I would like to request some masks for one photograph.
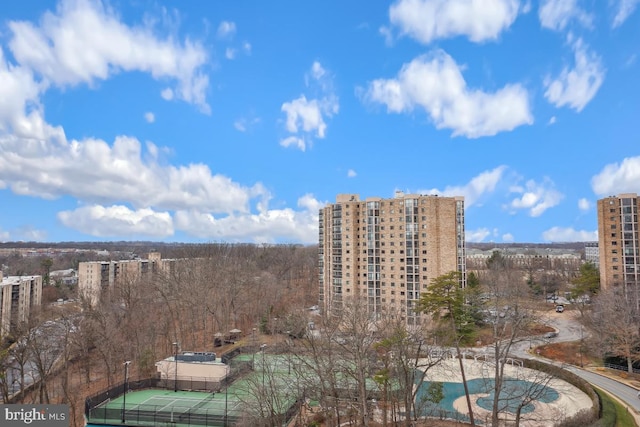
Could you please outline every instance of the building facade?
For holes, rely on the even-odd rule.
[[[598,232],[599,262],[601,281],[601,285],[604,289],[609,288],[618,288],[626,298],[640,308],[640,242],[638,236],[638,212],[640,204],[640,199],[636,193],[627,193],[598,200],[597,206],[598,210]]]
[[[598,242],[585,242],[585,261],[594,264],[599,269],[599,249]]]
[[[28,322],[32,307],[41,305],[42,297],[42,276],[13,276],[3,277],[0,271],[0,338],[7,336],[19,323]]]
[[[461,287],[466,283],[464,220],[464,201],[462,197],[446,197],[415,195],[406,195],[397,191],[395,198],[387,199],[373,197],[361,201],[356,194],[342,194],[337,196],[336,203],[327,205],[319,212],[319,302],[324,313],[329,314],[340,309],[344,300],[350,297],[366,297],[368,309],[374,318],[386,311],[396,313],[410,325],[420,324],[422,317],[413,310],[422,292],[426,289],[433,278],[452,271],[461,272]]]
[[[160,253],[154,252],[148,254],[148,259],[142,259],[111,261],[102,261],[80,262],[78,268],[78,287],[80,296],[87,301],[94,307],[98,302],[102,293],[118,284],[127,281],[135,281],[149,276],[154,273],[163,272],[167,273],[173,271],[177,260],[173,259],[162,259]]]

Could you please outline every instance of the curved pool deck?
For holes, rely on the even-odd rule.
[[[513,418],[515,409],[523,404],[523,396],[532,402],[522,408],[521,427],[550,427],[583,410],[591,408],[592,402],[588,395],[567,382],[556,378],[550,378],[544,373],[515,365],[506,364],[505,369],[505,387],[501,396],[504,409],[501,418]],[[445,413],[449,418],[468,419],[468,410],[461,378],[458,359],[450,358],[429,369],[424,382],[419,387],[417,399],[421,398],[431,382],[442,382],[445,398],[437,405],[425,409],[424,415],[436,416],[440,413]],[[492,396],[494,366],[493,362],[467,359],[463,361],[475,419],[480,424],[486,424],[491,418]]]

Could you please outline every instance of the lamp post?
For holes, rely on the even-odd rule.
[[[264,390],[265,384],[265,366],[264,349],[266,348],[267,344],[262,344],[260,347],[260,348],[262,355],[262,386]]]
[[[123,391],[123,395],[122,416],[122,421],[123,425],[125,423],[126,401],[127,384],[128,380],[128,367],[131,362],[129,361],[125,361],[124,364],[124,376]]]
[[[174,350],[174,361],[175,365],[174,370],[174,392],[177,392],[178,388],[177,387],[178,367],[178,362],[177,358],[179,343],[177,342],[173,342]]]

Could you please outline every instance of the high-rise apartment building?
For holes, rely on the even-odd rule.
[[[342,194],[337,196],[336,203],[328,205],[319,211],[319,296],[320,304],[326,314],[340,309],[344,300],[350,297],[366,297],[369,311],[375,316],[386,310],[397,313],[410,325],[419,324],[422,317],[414,312],[414,308],[421,294],[435,277],[453,271],[461,272],[461,286],[465,286],[466,274],[465,267],[464,202],[463,197],[446,197],[415,195],[406,195],[397,191],[395,198],[385,199],[374,197],[361,201],[356,194]]]
[[[42,276],[12,276],[4,277],[0,271],[0,338],[9,334],[18,325],[29,320],[31,309],[35,306],[41,305],[42,295]]]
[[[640,307],[640,243],[638,235],[638,212],[640,204],[640,199],[636,193],[627,193],[598,200],[598,231],[599,263],[602,288],[618,288],[625,297]]]

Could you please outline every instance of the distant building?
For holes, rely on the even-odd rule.
[[[397,191],[395,198],[385,199],[373,197],[361,201],[356,194],[339,194],[335,202],[321,209],[319,214],[319,303],[326,314],[340,310],[343,300],[350,297],[366,297],[369,311],[374,317],[386,310],[397,312],[408,325],[420,324],[421,318],[414,310],[415,305],[433,278],[452,271],[461,272],[461,286],[465,285],[464,201],[462,197],[446,197],[415,195],[407,195]]]
[[[78,278],[77,271],[73,269],[68,269],[64,270],[58,270],[49,272],[50,281],[55,284],[60,283],[69,286],[74,286],[78,284]]]
[[[154,273],[173,271],[178,260],[172,259],[162,259],[159,252],[148,253],[148,259],[142,259],[111,261],[102,261],[80,262],[78,269],[78,287],[80,296],[85,299],[93,306],[97,304],[103,291],[112,288],[117,284],[140,279],[149,276]]]
[[[534,270],[561,271],[565,272],[578,271],[582,262],[581,254],[577,250],[569,249],[531,247],[510,247],[508,248],[496,248],[485,250],[468,248],[466,252],[467,270],[481,271],[487,268],[487,260],[497,251],[512,267],[524,270]]]
[[[0,271],[0,337],[4,337],[12,332],[14,328],[20,324],[29,320],[31,309],[35,306],[40,306],[42,299],[42,276],[12,276],[4,277]]]
[[[598,235],[600,278],[602,288],[618,288],[626,298],[640,308],[640,248],[638,214],[640,199],[636,193],[629,193],[608,197],[598,200],[597,204],[598,214]]]
[[[598,242],[585,242],[585,261],[593,264],[599,268],[599,249]]]

